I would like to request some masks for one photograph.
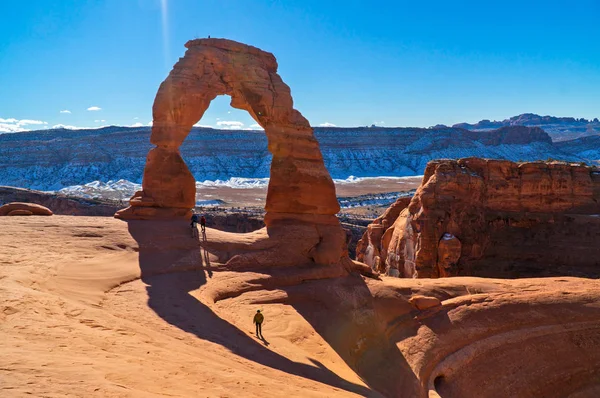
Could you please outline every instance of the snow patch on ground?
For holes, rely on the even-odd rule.
[[[110,180],[106,182],[96,180],[82,185],[75,185],[52,191],[45,191],[51,193],[58,193],[70,196],[91,199],[106,199],[128,201],[135,192],[142,189],[141,184],[122,179],[116,181]],[[227,180],[208,180],[196,182],[196,189],[201,192],[203,188],[210,187],[214,188],[227,187],[234,189],[266,188],[270,178],[249,178],[233,177]],[[387,205],[392,203],[399,197],[408,195],[401,192],[390,192],[388,193],[364,195],[353,197],[339,197],[339,201],[341,208],[347,208],[376,205]],[[410,179],[422,179],[422,176],[400,177],[356,177],[352,176],[346,179],[338,179],[334,180],[336,184],[354,184],[369,180],[382,179],[396,180],[400,181]],[[220,206],[226,203],[219,199],[206,199],[196,201],[196,206]]]
[[[338,197],[338,201],[342,209],[367,206],[388,206],[395,202],[398,198],[405,197],[410,197],[414,195],[414,190],[407,192],[391,192],[379,194],[374,194],[362,195],[354,197]]]
[[[222,206],[226,204],[223,200],[218,199],[214,199],[212,200],[197,200],[195,206],[200,207],[215,207]]]
[[[348,184],[359,183],[364,181],[379,180],[395,180],[399,181],[408,180],[421,180],[423,177],[423,175],[409,176],[396,177],[392,176],[363,177],[356,177],[351,175],[347,178],[343,179],[333,179],[335,184]]]
[[[98,181],[93,181],[87,184],[70,186],[58,190],[58,193],[70,196],[80,197],[90,199],[103,199],[124,200],[128,200],[136,191],[141,190],[141,184],[137,184],[123,179],[115,181],[110,180],[106,182]]]
[[[200,189],[203,187],[227,187],[237,189],[241,189],[258,188],[267,187],[270,178],[250,178],[236,177],[232,177],[226,180],[216,179],[218,180],[205,180],[201,182],[199,181],[196,182],[196,188]]]

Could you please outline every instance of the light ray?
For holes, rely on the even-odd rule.
[[[168,72],[170,70],[169,59],[169,44],[168,21],[168,7],[167,0],[161,0],[161,14],[162,28],[163,46],[164,58],[165,66]]]

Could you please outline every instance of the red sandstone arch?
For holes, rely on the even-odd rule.
[[[188,49],[159,88],[153,107],[153,123],[151,141],[156,147],[149,152],[143,178],[143,190],[136,193],[130,202],[131,206],[118,212],[115,217],[126,219],[148,219],[187,216],[195,203],[195,180],[181,157],[179,149],[194,124],[200,120],[212,100],[219,95],[230,95],[232,107],[245,110],[263,127],[268,139],[268,149],[273,154],[266,204],[265,224],[270,225],[277,220],[293,220],[339,225],[335,215],[339,210],[333,182],[325,167],[318,143],[308,122],[293,106],[290,90],[277,73],[277,63],[274,56],[257,48],[225,39],[198,39],[185,43]]]

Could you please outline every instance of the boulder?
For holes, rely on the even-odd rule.
[[[28,216],[33,215],[33,212],[32,212],[28,210],[12,210],[6,215],[9,216]]]
[[[409,299],[409,303],[415,308],[419,310],[426,310],[430,308],[441,306],[441,302],[438,298],[434,297],[419,295],[414,295]]]
[[[459,260],[461,255],[461,243],[459,239],[450,233],[444,233],[444,234],[438,243],[437,266],[441,277],[454,275],[456,271],[452,269],[457,266]]]
[[[43,206],[38,204],[19,202],[13,202],[0,206],[0,216],[33,215],[50,216],[54,213],[49,209]]]

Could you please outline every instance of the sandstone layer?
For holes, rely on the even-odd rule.
[[[394,229],[395,222],[402,211],[407,207],[411,200],[411,197],[400,197],[379,217],[369,224],[361,239],[357,241],[356,250],[356,260],[366,263],[376,271],[382,273],[386,271],[385,267],[387,255],[387,251]]]
[[[117,217],[127,219],[142,219],[179,216],[187,216],[195,203],[195,181],[179,152],[180,147],[195,123],[199,121],[213,99],[219,95],[230,95],[232,107],[245,110],[264,128],[272,158],[269,187],[267,194],[265,223],[269,225],[279,220],[295,220],[322,223],[337,223],[334,216],[339,210],[333,182],[325,167],[318,143],[308,122],[293,106],[290,90],[277,73],[277,63],[274,56],[257,48],[225,39],[196,39],[185,44],[188,49],[159,88],[154,104],[151,143],[156,146],[148,154],[143,180],[143,190],[133,197],[129,208],[117,213]]]
[[[16,202],[11,202],[0,207],[0,216],[24,216],[28,215],[49,216],[53,215],[52,211],[44,206],[32,203]]]
[[[507,161],[468,158],[456,161],[450,160],[433,161],[428,166],[421,185],[408,205],[387,229],[383,227],[383,220],[376,219],[360,242],[357,259],[392,276],[424,278],[463,275],[494,277],[525,277],[563,275],[600,277],[600,170],[586,166],[556,162],[515,163]],[[397,205],[391,214],[396,215],[399,210]]]

